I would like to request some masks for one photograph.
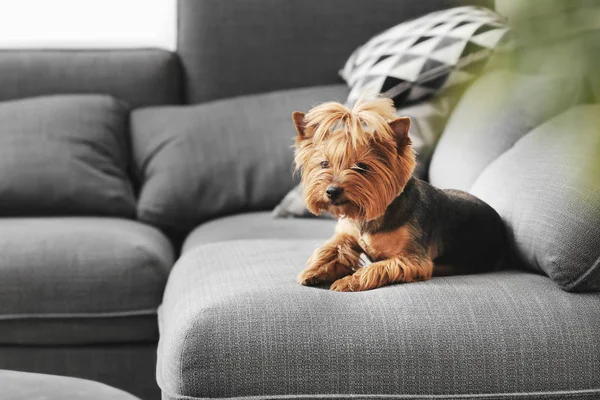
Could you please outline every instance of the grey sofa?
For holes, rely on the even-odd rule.
[[[76,378],[4,370],[0,370],[0,382],[2,382],[2,389],[0,392],[0,400],[32,400],[36,399],[55,400],[61,400],[67,398],[81,400],[139,400],[139,399],[121,390],[115,389],[99,383]]]
[[[600,297],[597,293],[573,294],[562,291],[547,276],[519,269],[480,275],[437,278],[429,282],[386,288],[366,293],[346,295],[298,285],[294,280],[313,248],[332,233],[332,220],[274,220],[269,212],[296,182],[291,174],[293,125],[288,121],[292,111],[305,110],[316,102],[345,98],[348,90],[336,73],[352,50],[371,36],[399,21],[463,2],[451,0],[356,0],[310,0],[281,2],[273,0],[179,0],[178,52],[149,49],[102,51],[0,51],[0,102],[49,95],[105,94],[126,103],[130,111],[123,135],[128,154],[125,166],[135,200],[135,211],[118,216],[68,209],[58,213],[3,214],[0,225],[0,368],[80,377],[99,381],[150,399],[243,398],[280,398],[507,399],[511,398],[600,399]],[[208,142],[190,145],[192,166],[159,188],[148,184],[177,163],[152,164],[151,156],[172,146],[186,147],[185,137],[209,138]],[[156,209],[169,206],[162,194],[176,192],[179,181],[190,191],[182,202],[193,211],[156,218]],[[215,164],[224,175],[204,183]],[[217,164],[228,150],[234,153],[233,163]],[[470,2],[493,7],[489,1]]]

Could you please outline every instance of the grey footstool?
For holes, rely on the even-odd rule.
[[[313,398],[340,399],[484,399],[489,400],[600,399],[600,297],[597,293],[573,294],[562,291],[548,277],[514,270],[466,276],[439,277],[426,282],[395,285],[361,293],[336,293],[323,288],[303,287],[296,282],[296,276],[315,247],[321,240],[241,240],[201,245],[184,253],[170,274],[159,316],[161,333],[158,354],[157,378],[165,400],[230,399],[292,400]]]
[[[12,371],[4,370],[0,370],[0,400],[61,400],[65,399],[74,400],[138,400],[137,398],[125,392],[100,383],[76,378]]]

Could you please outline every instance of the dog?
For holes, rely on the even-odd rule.
[[[507,250],[506,229],[500,217],[493,208],[474,196],[460,190],[441,190],[412,176],[416,162],[409,135],[410,117],[397,118],[393,102],[385,97],[367,101],[360,101],[351,109],[335,101],[313,107],[307,114],[297,111],[291,116],[297,132],[294,155],[295,169],[300,171],[304,198],[310,213],[318,214],[328,212],[338,218],[334,236],[314,251],[305,268],[297,277],[301,285],[319,285],[331,283],[330,290],[343,292],[364,291],[392,284],[429,280],[434,275],[465,274],[499,269]],[[363,252],[372,263],[361,266],[361,256]]]

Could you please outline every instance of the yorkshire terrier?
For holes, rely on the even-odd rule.
[[[412,176],[415,165],[415,155],[408,133],[411,120],[407,117],[396,118],[395,109],[391,100],[382,97],[371,101],[360,101],[351,110],[340,103],[330,102],[317,106],[306,113],[294,112],[292,118],[297,131],[295,146],[295,165],[301,172],[301,181],[307,208],[313,213],[329,212],[338,218],[334,236],[314,252],[297,278],[302,285],[317,285],[332,283],[330,289],[336,291],[364,291],[392,284],[428,280],[434,275],[464,274],[497,269],[506,251],[506,233],[502,220],[493,208],[474,196],[460,190],[441,190]],[[363,252],[372,263],[361,267],[361,253]]]

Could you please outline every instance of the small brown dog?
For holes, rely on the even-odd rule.
[[[363,291],[395,283],[428,280],[434,274],[443,275],[491,270],[497,267],[506,252],[505,228],[498,214],[488,205],[470,194],[456,190],[440,190],[411,176],[415,166],[415,156],[408,134],[410,118],[395,118],[395,110],[391,100],[380,98],[367,102],[360,102],[351,110],[339,103],[325,103],[314,108],[305,115],[301,112],[293,112],[293,121],[298,133],[295,145],[295,167],[301,170],[304,195],[308,209],[316,215],[326,210],[339,218],[334,236],[314,252],[307,262],[307,267],[297,278],[302,285],[316,285],[332,282],[331,291]],[[361,268],[360,253],[365,253],[372,263]]]

